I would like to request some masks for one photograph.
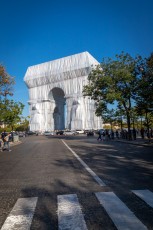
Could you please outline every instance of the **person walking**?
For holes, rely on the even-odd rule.
[[[10,153],[11,150],[10,149],[9,138],[11,137],[11,133],[7,134],[4,138],[4,144],[3,149],[5,149],[6,148]]]
[[[144,139],[144,135],[145,131],[143,127],[142,127],[140,131],[140,132],[142,139]]]
[[[133,131],[133,139],[136,140],[136,129],[134,127],[132,133]]]
[[[105,135],[105,140],[108,141],[109,139],[109,132],[106,128]]]
[[[4,143],[4,139],[7,135],[6,131],[4,130],[1,135],[3,141]]]
[[[98,135],[97,141],[101,140],[102,142],[102,130],[99,130],[98,133],[99,137]]]
[[[114,132],[115,131],[111,130],[111,139],[114,139]]]
[[[117,129],[115,133],[116,133],[116,138],[119,139],[119,133]]]
[[[2,153],[3,149],[3,141],[1,133],[0,135],[0,150]]]

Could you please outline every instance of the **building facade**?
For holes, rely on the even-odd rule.
[[[29,91],[29,96],[30,118],[30,131],[38,131],[72,129],[70,130],[79,129],[97,129],[102,127],[102,122],[101,118],[95,115],[95,102],[88,97],[83,97],[82,90],[83,90],[83,86],[87,84],[88,82],[87,78],[93,67],[99,64],[96,59],[91,56],[88,52],[81,53],[44,63],[29,67],[26,72],[24,79]]]

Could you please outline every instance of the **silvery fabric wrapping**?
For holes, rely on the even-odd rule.
[[[87,97],[83,97],[82,92],[84,84],[85,86],[88,82],[87,79],[90,72],[93,67],[99,64],[97,60],[91,56],[88,52],[81,53],[51,61],[33,66],[29,67],[28,68],[25,75],[24,80],[29,90],[29,96],[30,118],[30,131],[43,131],[70,129],[72,130],[77,129],[97,129],[102,127],[102,122],[101,118],[95,116],[95,105],[94,101]]]

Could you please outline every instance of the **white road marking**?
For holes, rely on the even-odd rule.
[[[32,198],[19,198],[13,208],[3,225],[1,229],[2,230],[30,230],[30,228],[34,213],[36,207],[37,199],[39,198],[35,197],[30,197]]]
[[[58,229],[61,230],[87,230],[86,224],[80,207],[78,199],[76,194],[70,194],[68,195],[60,195],[57,197],[58,201]]]
[[[137,218],[123,202],[112,192],[97,192],[96,195],[100,203],[105,209],[110,217],[114,223],[118,230],[147,230],[147,227]]]
[[[153,208],[153,193],[150,191],[146,189],[147,190],[132,190],[132,192],[142,199],[144,201],[150,206]]]
[[[64,144],[73,154],[78,160],[85,168],[91,175],[98,183],[100,186],[106,186],[106,184],[93,172],[83,160],[81,160],[81,159],[69,146],[65,143],[66,142],[62,140],[62,141]]]

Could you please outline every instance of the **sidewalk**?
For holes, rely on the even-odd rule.
[[[16,141],[18,142],[10,142],[10,147],[23,143],[20,141]]]
[[[153,138],[151,138],[151,142],[149,142],[149,140],[147,138],[143,139],[141,137],[137,137],[137,139],[135,140],[131,140],[131,141],[124,139],[116,139],[114,140],[120,142],[125,143],[129,143],[130,144],[143,146],[148,147],[153,147]]]

